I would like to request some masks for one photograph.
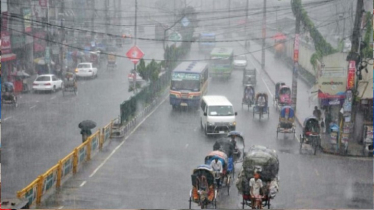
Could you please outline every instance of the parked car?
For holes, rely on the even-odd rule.
[[[38,76],[33,83],[33,87],[32,88],[34,92],[43,91],[49,91],[56,92],[56,90],[61,89],[62,89],[63,83],[64,82],[53,74],[44,74]]]
[[[240,56],[236,56],[234,59],[234,68],[237,69],[245,69],[245,68],[247,65],[247,59],[246,55],[238,55]]]
[[[84,62],[86,63],[80,63],[78,64],[76,69],[75,70],[75,74],[77,78],[80,77],[87,77],[94,78],[98,76],[98,72],[97,68],[93,66],[93,64],[89,62]]]

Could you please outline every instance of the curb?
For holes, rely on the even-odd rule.
[[[365,158],[365,156],[352,155],[348,154],[342,154],[339,152],[332,152],[327,149],[320,146],[322,152],[326,154],[336,155],[337,156],[354,157],[361,157]],[[266,70],[266,68],[262,70],[268,77],[273,84],[275,84],[274,80],[272,78],[268,72]],[[295,112],[295,117],[298,124],[302,127],[302,123],[300,119],[299,118]],[[256,58],[255,57],[251,52],[250,54],[255,61],[260,64],[262,63]],[[303,78],[303,82],[307,82],[304,80]],[[307,83],[308,85],[310,84],[308,83]],[[243,44],[242,46],[244,47]]]

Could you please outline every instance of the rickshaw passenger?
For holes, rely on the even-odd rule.
[[[249,182],[250,189],[250,193],[252,201],[252,207],[254,207],[256,199],[257,198],[262,198],[261,193],[260,195],[260,190],[263,186],[262,180],[260,178],[260,174],[256,172],[255,171],[254,178],[251,178]]]
[[[262,108],[262,111],[265,112],[267,108],[267,104],[265,103],[267,103],[266,99],[264,95],[260,95],[258,98],[257,102],[259,107]]]
[[[318,125],[315,121],[309,120],[306,125],[305,130],[305,135],[308,136],[309,136],[309,133],[319,133]]]

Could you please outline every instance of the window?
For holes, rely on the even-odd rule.
[[[42,82],[45,81],[50,81],[50,77],[48,76],[41,76],[37,78],[36,81]]]
[[[77,68],[91,68],[91,65],[89,64],[78,64]]]
[[[206,104],[204,100],[202,100],[201,102],[201,106],[203,113],[205,110]]]
[[[174,90],[183,90],[196,91],[200,91],[200,83],[197,79],[197,81],[191,80],[185,80],[179,81],[175,80],[171,82],[171,89]]]
[[[208,109],[208,115],[211,116],[234,116],[233,107],[231,106],[210,106]]]
[[[52,76],[52,81],[57,81],[58,79],[54,76]]]

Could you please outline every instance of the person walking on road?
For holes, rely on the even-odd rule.
[[[315,108],[313,112],[313,116],[314,116],[320,121],[322,113],[321,114],[321,109],[320,111],[316,105]]]
[[[325,114],[325,121],[326,133],[329,134],[330,134],[330,123],[332,122],[332,118],[331,114],[328,109],[326,109]]]

